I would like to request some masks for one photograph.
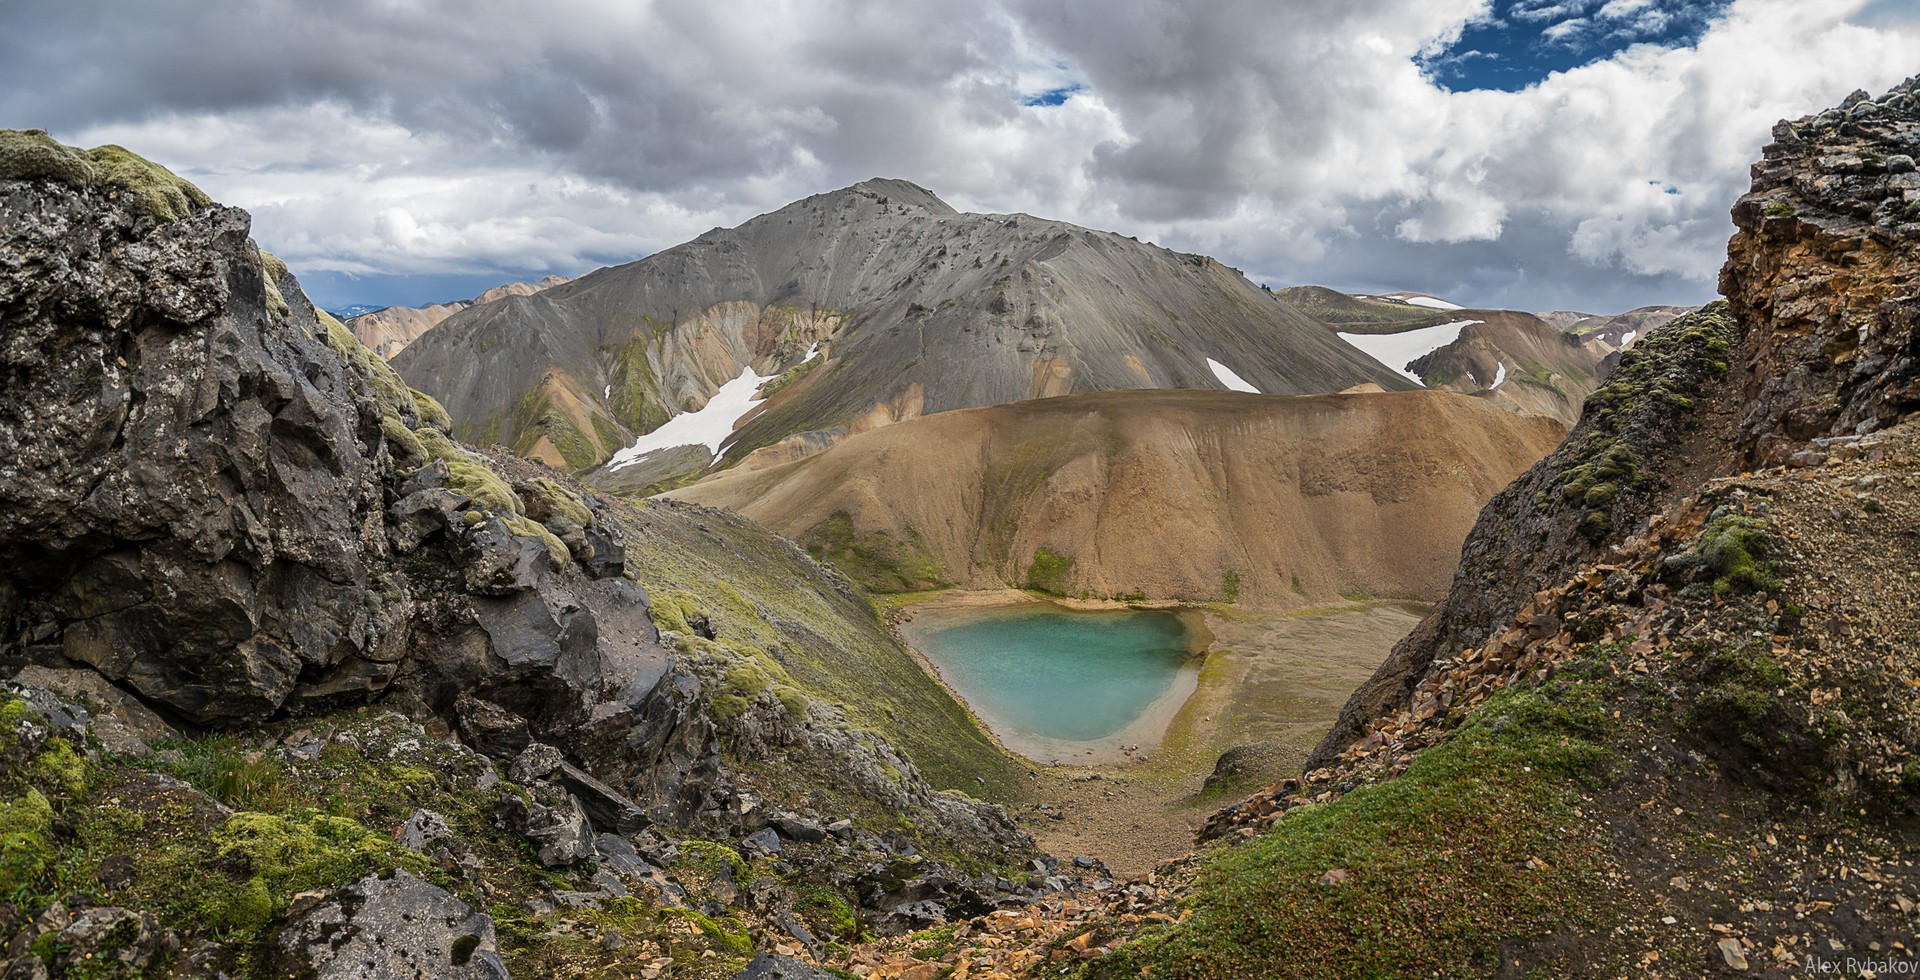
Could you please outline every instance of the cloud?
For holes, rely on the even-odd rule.
[[[1002,1],[977,5],[791,0],[743,16],[722,4],[556,0],[534,15],[506,0],[339,0],[327,4],[231,0],[13,0],[0,42],[0,126],[43,126],[70,143],[120,142],[159,159],[255,215],[255,234],[300,270],[361,274],[569,274],[642,255],[806,195],[878,175],[912,178],[964,208],[1056,216],[1215,255],[1265,280],[1427,289],[1462,302],[1572,307],[1706,297],[1730,227],[1724,217],[1774,119],[1824,108],[1856,87],[1881,90],[1920,64],[1920,21],[1895,0],[1734,0],[1690,48],[1641,43],[1515,92],[1446,92],[1414,60],[1443,53],[1470,24],[1501,24],[1489,0]],[[1527,0],[1503,14],[1514,30],[1659,40],[1693,6],[1668,0]]]

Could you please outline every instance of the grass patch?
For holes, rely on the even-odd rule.
[[[1045,547],[1037,548],[1026,571],[1024,582],[1027,589],[1056,596],[1065,595],[1069,578],[1075,563],[1074,557],[1059,554]]]
[[[1197,877],[1187,922],[1143,934],[1092,966],[1087,976],[1209,978],[1271,975],[1277,963],[1300,976],[1382,977],[1486,972],[1500,943],[1560,931],[1576,916],[1602,914],[1591,883],[1598,830],[1573,812],[1580,786],[1598,781],[1609,753],[1602,743],[1609,721],[1597,684],[1555,681],[1538,690],[1508,690],[1488,702],[1463,729],[1419,756],[1405,775],[1389,782],[1360,787],[1329,803],[1296,808],[1258,840],[1212,852]],[[1321,885],[1321,877],[1335,868],[1347,872],[1345,882]]]
[[[1718,595],[1742,594],[1777,588],[1780,584],[1773,563],[1768,559],[1777,549],[1769,535],[1767,522],[1761,518],[1727,514],[1711,520],[1701,533],[1698,551],[1714,575],[1713,590]]]

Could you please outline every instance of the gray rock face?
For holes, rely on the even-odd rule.
[[[790,378],[782,397],[736,432],[728,460],[796,433],[844,429],[875,413],[896,418],[1074,392],[1148,388],[1223,388],[1206,361],[1216,359],[1268,394],[1336,391],[1371,380],[1393,391],[1410,385],[1220,263],[1107,233],[1024,215],[959,214],[921,187],[899,180],[875,180],[804,200],[631,264],[605,269],[533,296],[511,298],[456,314],[396,356],[394,365],[410,383],[444,401],[459,431],[492,432],[518,450],[574,438],[597,461],[617,449],[595,434],[604,427],[628,440],[681,411],[696,409],[748,365],[764,376],[795,368],[817,342],[822,360]],[[515,417],[522,398],[541,401],[558,384],[581,413]],[[669,459],[669,471],[707,466],[704,450],[698,459]],[[621,473],[619,480],[645,482],[645,466]]]
[[[277,944],[283,971],[325,980],[502,980],[509,976],[498,955],[492,918],[472,909],[447,892],[402,871],[389,879],[365,878],[298,917],[280,933]]]
[[[771,953],[761,953],[752,960],[745,969],[735,976],[735,980],[829,980],[833,975],[797,960]]]
[[[61,583],[25,600],[31,619],[59,627],[36,643],[204,722],[263,715],[285,701],[303,674],[321,673],[405,637],[365,602],[369,555],[380,553],[381,414],[368,387],[326,346],[310,308],[273,323],[260,255],[248,240],[248,215],[216,206],[160,227],[74,188],[0,183],[0,349],[0,565],[16,583]]]

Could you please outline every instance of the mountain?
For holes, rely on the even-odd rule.
[[[1189,390],[1074,395],[927,416],[852,436],[834,447],[790,462],[755,458],[670,496],[730,508],[792,539],[870,588],[892,592],[936,587],[1031,588],[1071,596],[1238,603],[1245,608],[1284,608],[1338,601],[1344,593],[1434,599],[1443,594],[1462,538],[1487,497],[1557,444],[1565,428],[1545,418],[1525,418],[1452,393],[1414,392],[1286,397]]]
[[[1575,337],[1569,329],[1574,320],[1553,321],[1518,311],[1464,309],[1418,293],[1387,294],[1388,298],[1352,296],[1319,286],[1298,286],[1277,291],[1274,296],[1334,329],[1345,340],[1395,371],[1430,388],[1475,395],[1512,411],[1550,416],[1569,426],[1578,418],[1581,404],[1611,366],[1604,361],[1617,345],[1592,341],[1603,334],[1620,341],[1625,331],[1649,328],[1672,318],[1662,312],[1680,308],[1652,307],[1611,318],[1566,313],[1594,332],[1594,337]]]
[[[459,311],[512,296],[527,296],[570,281],[566,278],[550,275],[534,283],[513,283],[494,287],[473,298],[418,308],[395,306],[374,309],[356,308],[345,324],[358,340],[384,359],[390,359],[428,330]]]
[[[1514,311],[1478,310],[1453,313],[1454,321],[1472,320],[1460,329],[1456,340],[1409,361],[1406,368],[1430,388],[1470,393],[1510,410],[1553,417],[1569,427],[1578,419],[1583,404],[1610,367],[1596,347],[1532,315]]]
[[[776,377],[777,392],[724,439],[721,455],[727,463],[787,438],[819,443],[899,419],[1067,393],[1122,389],[1228,387],[1215,363],[1265,393],[1331,392],[1368,381],[1392,390],[1411,387],[1233,271],[1210,259],[1028,215],[959,214],[926,190],[904,181],[874,180],[804,200],[630,264],[602,270],[531,297],[515,297],[457,313],[399,354],[393,363],[409,383],[444,401],[463,440],[507,446],[579,472],[591,468],[676,414],[701,409],[724,384],[744,376]],[[602,485],[637,488],[699,475],[714,459],[704,451],[599,472],[592,479]]]
[[[1364,333],[1385,332],[1435,325],[1449,320],[1446,311],[1371,297],[1358,297],[1320,286],[1307,285],[1290,287],[1274,291],[1275,297],[1310,317],[1348,332]]]
[[[1695,308],[1679,306],[1647,306],[1609,317],[1575,313],[1537,314],[1562,330],[1579,337],[1583,342],[1592,343],[1598,341],[1613,349],[1622,349],[1632,344],[1634,340]]]

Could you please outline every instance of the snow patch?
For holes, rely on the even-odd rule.
[[[705,445],[718,461],[722,443],[733,430],[736,423],[763,400],[754,397],[760,386],[779,375],[758,376],[748,364],[738,377],[724,384],[700,410],[676,415],[609,459],[608,468],[618,469],[631,464],[656,451],[684,446]]]
[[[603,396],[603,400],[610,400],[611,392],[611,385],[610,383],[605,386],[605,390]]]
[[[1506,379],[1507,369],[1504,362],[1499,362],[1497,376],[1491,388],[1496,389],[1500,387]]]
[[[1428,296],[1410,296],[1402,298],[1406,304],[1442,310],[1453,310],[1462,309],[1463,307],[1444,300]]]
[[[1622,338],[1620,345],[1623,349],[1631,345],[1638,334],[1638,330],[1633,330],[1625,333]]]
[[[1454,342],[1466,326],[1481,323],[1485,321],[1468,319],[1392,334],[1363,334],[1340,332],[1339,337],[1386,366],[1419,384],[1423,384],[1420,378],[1407,369],[1407,365],[1431,352]]]
[[[1247,382],[1226,366],[1209,357],[1207,363],[1217,379],[1229,390],[1260,394],[1259,389]]]

